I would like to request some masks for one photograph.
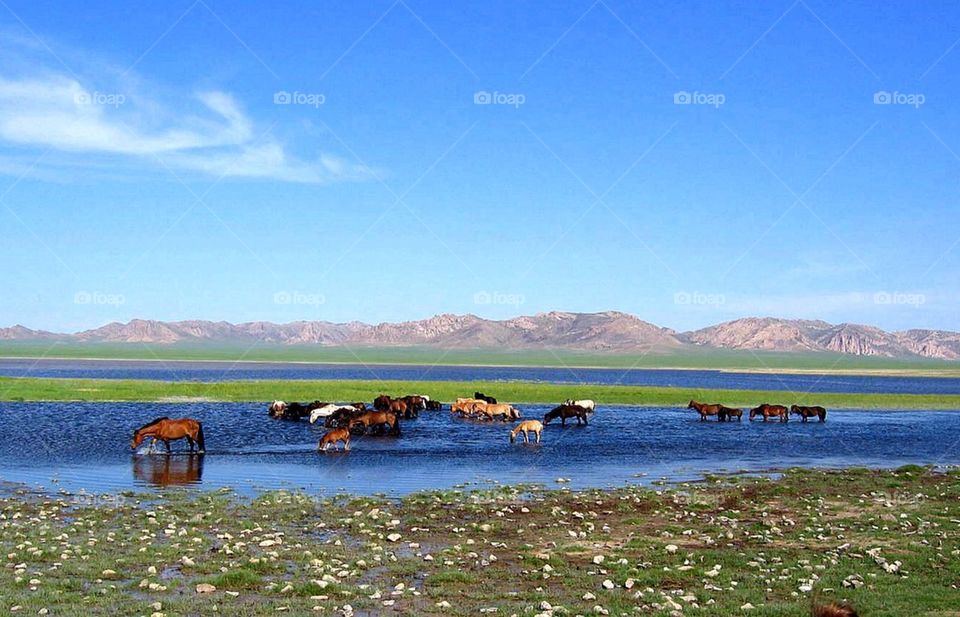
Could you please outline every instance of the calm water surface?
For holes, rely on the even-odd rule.
[[[396,495],[470,482],[535,482],[553,485],[557,478],[569,478],[571,487],[606,486],[664,478],[678,480],[698,478],[707,472],[759,471],[784,466],[853,466],[894,467],[909,463],[960,464],[960,412],[831,411],[827,423],[700,423],[691,411],[672,408],[600,407],[588,427],[547,425],[541,446],[508,443],[509,424],[483,424],[452,418],[448,411],[423,413],[419,419],[403,422],[401,436],[355,437],[351,453],[316,453],[316,445],[323,428],[268,419],[263,405],[227,403],[155,404],[131,403],[0,403],[0,480],[50,488],[107,492],[171,483],[187,483],[209,488],[230,486],[247,495],[274,488],[301,489],[313,494],[328,494],[341,490],[364,494],[383,492]],[[206,456],[131,454],[128,438],[136,427],[161,415],[195,417],[204,423],[207,445]],[[524,417],[540,417],[547,407],[525,404]]]
[[[560,383],[581,383],[708,388],[757,389],[799,392],[841,392],[939,394],[960,394],[960,378],[874,376],[764,374],[727,372],[714,370],[624,369],[591,369],[569,368],[375,365],[201,362],[0,359],[0,376],[126,379],[148,379],[170,381],[200,381],[205,382],[260,379],[323,379],[356,380],[369,379],[457,381],[494,381],[503,380]]]

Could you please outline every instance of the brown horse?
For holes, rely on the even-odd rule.
[[[471,415],[479,413],[487,404],[486,402],[478,399],[473,399],[459,398],[452,404],[450,409],[451,413],[459,413],[462,415]]]
[[[202,454],[205,450],[205,445],[202,424],[198,421],[189,418],[173,419],[166,417],[160,417],[146,424],[135,431],[131,443],[131,449],[136,450],[147,437],[152,438],[151,450],[158,440],[164,443],[168,454],[171,450],[169,442],[186,438],[191,452],[193,452],[195,443],[198,447],[198,452]]]
[[[350,428],[359,427],[363,427],[364,431],[372,427],[376,428],[385,426],[390,428],[393,434],[399,435],[400,429],[399,418],[395,414],[385,411],[368,411],[354,418],[350,423]]]
[[[701,422],[707,420],[708,416],[714,415],[718,416],[718,420],[722,422],[726,420],[726,415],[723,411],[723,406],[719,404],[706,404],[691,400],[688,404],[688,409],[695,409],[700,415]]]
[[[510,442],[514,443],[518,434],[522,433],[523,435],[524,443],[529,443],[529,433],[534,432],[536,443],[540,444],[543,427],[541,422],[537,420],[527,420],[520,423],[511,431]]]
[[[398,418],[412,419],[417,415],[404,399],[397,399],[395,400],[391,400],[390,404],[387,410]]]
[[[318,445],[319,451],[326,451],[328,447],[332,445],[336,451],[339,447],[341,441],[344,445],[344,451],[350,451],[350,433],[349,428],[339,428],[327,432],[322,437]]]
[[[504,420],[514,420],[519,419],[520,415],[519,411],[510,405],[506,404],[486,404],[488,405],[478,406],[477,410],[480,416],[492,420],[498,418]]]
[[[562,405],[557,407],[545,414],[543,424],[547,425],[550,421],[559,417],[563,426],[565,426],[565,419],[576,416],[578,425],[582,424],[587,425],[588,421],[589,410],[585,408],[574,405]]]
[[[780,405],[772,405],[764,403],[750,410],[750,420],[752,421],[757,416],[762,416],[765,423],[770,417],[779,418],[780,422],[784,423],[789,421],[789,415],[787,407]]]
[[[720,413],[727,417],[728,420],[735,418],[739,421],[741,421],[743,413],[743,410],[739,408],[731,408],[720,404]]]
[[[808,418],[818,417],[820,422],[825,422],[826,414],[826,409],[821,406],[806,406],[792,405],[789,412],[802,416],[802,422],[807,422]]]
[[[385,411],[389,409],[392,400],[390,396],[383,394],[381,394],[374,399],[373,404],[373,409],[380,411]]]
[[[194,454],[186,456],[165,456],[159,457],[143,456],[133,457],[133,475],[135,479],[143,483],[155,486],[172,486],[196,484],[202,479],[204,456]]]

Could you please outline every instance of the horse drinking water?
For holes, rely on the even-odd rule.
[[[205,445],[202,424],[198,421],[189,418],[171,419],[167,417],[160,417],[146,424],[135,431],[131,443],[131,449],[136,450],[147,437],[152,438],[151,451],[158,440],[164,443],[167,453],[171,453],[170,442],[186,438],[189,444],[189,448],[192,453],[196,444],[199,453],[204,453]]]

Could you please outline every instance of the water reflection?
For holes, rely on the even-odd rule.
[[[175,455],[157,454],[133,455],[132,468],[135,482],[156,486],[173,486],[199,484],[202,478],[204,455],[200,454],[179,454]]]

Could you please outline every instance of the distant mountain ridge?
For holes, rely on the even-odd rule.
[[[749,317],[683,333],[657,326],[623,312],[575,313],[557,311],[502,320],[487,320],[474,315],[441,314],[422,320],[371,325],[359,322],[298,321],[284,324],[265,322],[232,323],[195,320],[170,322],[136,319],[126,323],[114,322],[101,327],[72,334],[62,334],[30,329],[20,325],[0,329],[0,341],[57,341],[85,343],[146,343],[150,344],[256,342],[287,345],[355,346],[431,346],[454,349],[488,348],[509,349],[561,349],[581,351],[618,353],[695,350],[700,347],[789,352],[830,352],[860,356],[915,357],[960,360],[960,333],[940,330],[914,329],[891,333],[876,327],[856,324],[831,324],[823,321]]]

